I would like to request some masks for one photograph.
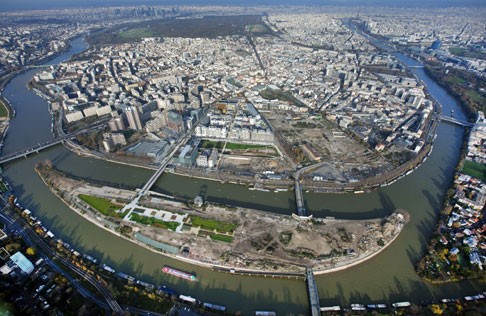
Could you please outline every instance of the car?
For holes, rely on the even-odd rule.
[[[40,285],[36,290],[37,293],[41,292],[45,287],[45,285]]]

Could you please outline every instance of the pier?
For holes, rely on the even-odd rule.
[[[316,283],[315,281],[313,272],[311,267],[307,267],[306,270],[306,280],[308,291],[310,307],[311,315],[314,316],[320,316],[320,308],[319,297]]]
[[[292,272],[274,272],[260,271],[250,270],[238,269],[234,269],[218,266],[213,266],[212,269],[214,271],[233,274],[238,275],[258,277],[271,278],[294,279],[304,279],[305,277],[304,273]]]

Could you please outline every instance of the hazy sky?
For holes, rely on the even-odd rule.
[[[299,0],[201,0],[124,0],[0,0],[0,11],[13,10],[46,9],[54,8],[103,6],[126,5],[187,5],[253,5],[348,5],[359,6],[373,5],[386,6],[409,7],[438,7],[461,6],[486,6],[486,0]]]

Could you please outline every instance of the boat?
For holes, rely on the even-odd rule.
[[[411,303],[409,302],[395,302],[397,303],[393,303],[392,305],[394,308],[398,308],[409,307],[411,306]]]
[[[383,309],[387,307],[387,305],[385,304],[368,304],[366,307],[370,309]]]
[[[275,316],[277,315],[276,312],[272,311],[256,311],[255,314],[255,316]]]
[[[207,302],[203,304],[203,307],[209,309],[225,312],[223,311],[226,311],[226,307],[224,306],[208,303]]]
[[[361,304],[351,304],[351,309],[354,311],[362,311],[366,310],[365,306]]]
[[[185,302],[187,302],[195,304],[197,303],[197,299],[194,298],[190,296],[182,295],[183,294],[179,295],[179,299]]]
[[[191,281],[198,281],[197,277],[194,275],[190,273],[180,270],[173,268],[169,266],[165,266],[162,268],[162,272],[178,277],[184,279]]]
[[[322,307],[321,306],[320,311],[323,312],[341,311],[341,310],[340,306],[335,305],[337,306]]]

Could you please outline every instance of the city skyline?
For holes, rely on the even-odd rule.
[[[168,0],[104,0],[100,1],[92,0],[85,0],[81,1],[73,0],[19,0],[15,1],[9,0],[0,2],[0,10],[10,11],[21,10],[34,10],[45,9],[68,8],[84,8],[95,7],[118,6],[138,6],[142,5],[155,6],[182,6],[186,5],[199,6],[208,6],[212,5],[229,6],[280,6],[284,5],[293,6],[371,6],[398,7],[426,7],[435,8],[458,7],[482,7],[486,6],[485,2],[481,0],[429,0],[425,1],[415,0],[407,0],[403,1],[393,0],[327,0],[323,1],[319,0],[305,0],[301,1],[289,0],[278,1],[274,0],[264,0],[260,1],[252,0],[211,0],[207,1],[199,0],[184,0],[180,1]]]

